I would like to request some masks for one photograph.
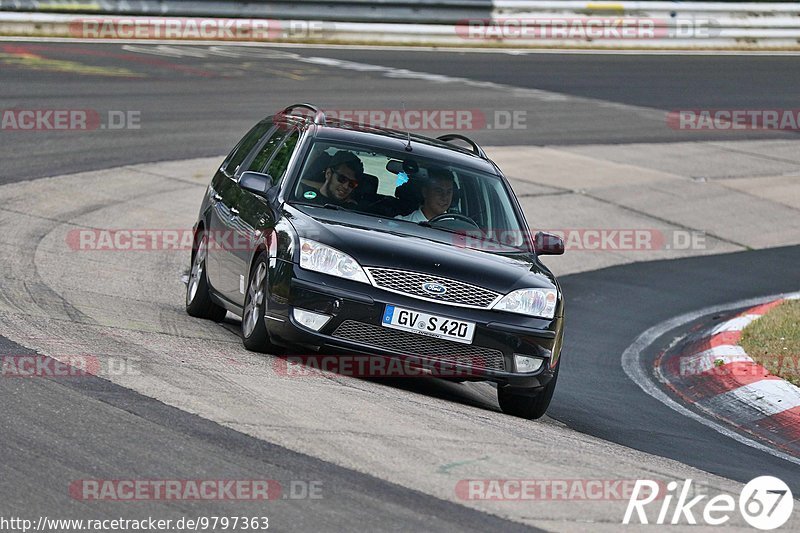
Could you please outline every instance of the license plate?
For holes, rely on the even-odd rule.
[[[397,307],[393,305],[387,305],[383,316],[382,325],[391,328],[427,336],[471,345],[474,334],[475,323],[447,318],[439,316]]]

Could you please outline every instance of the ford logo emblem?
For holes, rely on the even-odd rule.
[[[427,292],[434,295],[442,295],[447,292],[447,288],[443,285],[436,283],[425,283],[422,285],[422,289]]]

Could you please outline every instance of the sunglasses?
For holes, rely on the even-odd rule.
[[[351,189],[355,189],[359,184],[358,180],[349,178],[333,170],[333,174],[336,178],[338,182],[343,184],[347,182]]]

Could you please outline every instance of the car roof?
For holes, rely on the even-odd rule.
[[[412,150],[407,154],[438,161],[448,164],[453,164],[494,174],[499,174],[490,161],[464,151],[457,147],[452,147],[441,141],[437,141],[419,136],[411,136],[411,143]],[[364,146],[403,152],[408,144],[408,138],[379,131],[367,131],[326,126],[317,126],[315,138],[325,140],[347,142]]]
[[[409,154],[450,164],[457,165],[501,176],[502,174],[496,166],[473,141],[460,135],[456,136],[474,147],[475,151],[441,140],[412,133],[334,119],[325,119],[323,114],[321,121],[319,111],[316,117],[298,115],[286,113],[294,106],[290,106],[283,112],[275,115],[275,119],[287,122],[298,128],[312,131],[314,138],[332,141],[338,141],[394,151],[405,151],[410,137],[412,150]],[[304,108],[307,104],[301,104]]]

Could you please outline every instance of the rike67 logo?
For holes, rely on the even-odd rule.
[[[686,479],[680,489],[676,480],[666,484],[666,493],[662,494],[663,485],[651,480],[637,480],[628,504],[622,523],[626,524],[635,523],[636,519],[642,524],[654,523],[659,525],[670,524],[697,524],[700,517],[706,525],[725,525],[737,509],[748,525],[760,530],[772,530],[783,526],[792,514],[794,502],[791,490],[782,480],[771,476],[760,476],[747,483],[740,494],[737,503],[733,496],[726,494],[719,494],[703,502],[709,496],[705,494],[697,495],[690,499],[692,488],[692,479]],[[658,507],[658,514],[654,522],[649,522],[645,507],[658,500],[660,504],[652,507],[653,512]]]

